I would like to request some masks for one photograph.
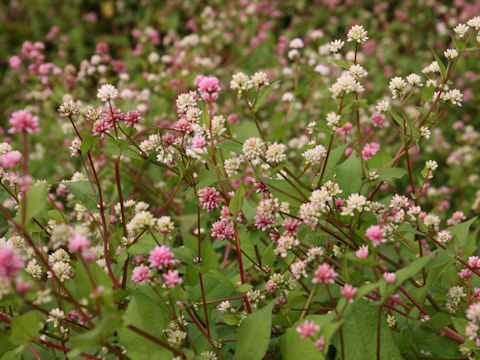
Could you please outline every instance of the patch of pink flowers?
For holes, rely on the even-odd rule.
[[[141,265],[139,266],[138,266],[133,269],[131,278],[133,282],[139,283],[144,281],[148,279],[149,271],[149,267],[145,265]]]
[[[162,274],[163,279],[164,277],[165,283],[166,285],[171,288],[174,288],[176,285],[181,283],[181,277],[180,279],[178,270],[167,270],[169,271],[165,274]]]
[[[369,160],[380,150],[380,146],[377,142],[373,142],[371,143],[367,143],[363,148],[362,153],[362,157],[363,159],[368,161]]]
[[[23,268],[24,264],[24,258],[18,254],[13,250],[7,247],[0,247],[0,277],[4,277],[9,279],[13,276],[17,274],[19,270]]]
[[[300,334],[302,339],[308,338],[309,337],[313,337],[319,330],[319,326],[317,325],[312,321],[307,320],[301,324],[296,330]]]
[[[82,235],[74,235],[70,240],[69,245],[68,245],[70,250],[75,251],[81,251],[85,250],[89,247],[91,243],[89,239],[86,237]]]
[[[207,187],[202,189],[199,191],[199,201],[202,208],[208,212],[212,211],[216,208],[218,208],[223,199],[221,199],[220,194],[215,188],[211,187]]]
[[[167,265],[173,265],[177,263],[177,262],[174,258],[174,254],[171,252],[169,248],[163,245],[159,246],[156,246],[150,253],[149,259],[148,260],[151,266],[160,268]]]
[[[366,230],[365,235],[367,238],[371,240],[374,247],[376,247],[382,243],[386,242],[385,236],[385,232],[380,226],[376,225],[372,225]]]
[[[315,273],[314,277],[312,281],[314,283],[324,283],[322,284],[334,283],[335,279],[338,275],[331,266],[325,263],[324,263],[320,265],[319,265]]]
[[[21,153],[18,151],[8,151],[0,156],[0,162],[3,168],[14,168],[20,160],[21,158]]]
[[[37,133],[40,131],[39,126],[38,117],[32,115],[29,111],[25,110],[20,110],[13,113],[9,121],[11,127],[8,132],[11,133],[15,133],[24,131],[28,133]]]
[[[357,288],[354,287],[349,284],[345,284],[341,289],[341,293],[350,303],[353,302],[353,297],[356,293],[357,292]]]

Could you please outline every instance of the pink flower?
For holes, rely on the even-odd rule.
[[[391,284],[395,282],[396,277],[395,273],[390,273],[386,272],[382,274],[384,275],[383,276],[387,283]]]
[[[298,220],[294,219],[287,219],[283,222],[282,226],[285,230],[285,233],[289,235],[294,235],[297,233],[298,227],[300,224],[300,222]]]
[[[311,281],[314,283],[323,283],[325,284],[330,283],[334,283],[334,280],[338,275],[331,266],[325,263],[319,265],[315,273],[314,279]]]
[[[362,245],[356,252],[356,256],[361,259],[366,258],[369,256],[369,250],[367,245]]]
[[[383,128],[386,117],[382,114],[374,114],[372,117],[372,121],[375,127]]]
[[[320,336],[320,337],[314,344],[318,349],[323,350],[325,346],[325,340],[324,336]]]
[[[212,231],[212,238],[220,240],[233,239],[235,238],[233,225],[231,221],[223,219],[212,224],[211,233]]]
[[[22,269],[24,265],[24,258],[9,248],[7,247],[0,247],[0,277],[5,277],[9,278],[17,273],[21,269]]]
[[[10,67],[13,69],[17,69],[19,68],[21,64],[21,60],[20,57],[15,55],[15,56],[10,57],[9,62]]]
[[[130,110],[132,111],[128,111],[124,118],[124,119],[127,124],[126,126],[128,127],[132,127],[141,122],[144,121],[144,120],[140,113],[136,110]]]
[[[165,279],[165,283],[171,288],[174,288],[177,284],[181,283],[181,279],[180,279],[178,270],[168,270],[167,274],[162,274],[163,278]]]
[[[365,235],[365,236],[371,240],[374,247],[376,247],[382,243],[386,242],[385,236],[385,232],[380,226],[376,225],[372,225],[366,230]]]
[[[25,110],[20,110],[13,113],[9,121],[11,127],[8,132],[11,133],[15,133],[19,132],[24,131],[28,133],[37,133],[41,130],[39,128],[38,117],[32,115],[29,111]]]
[[[133,282],[139,283],[143,281],[148,279],[149,274],[149,270],[148,266],[143,265],[139,265],[141,266],[138,266],[133,269],[131,278]]]
[[[364,147],[362,151],[362,156],[364,160],[369,160],[379,151],[380,147],[379,143],[373,142],[371,143],[367,143]]]
[[[166,265],[175,264],[178,262],[174,259],[174,254],[171,252],[169,248],[163,245],[160,246],[156,246],[150,253],[150,256],[148,260],[151,266],[157,267],[160,268]]]
[[[468,265],[473,268],[480,269],[480,258],[476,256],[470,256],[468,260]]]
[[[20,160],[21,158],[21,153],[18,151],[10,151],[0,155],[0,162],[4,168],[14,168]]]
[[[210,212],[216,208],[218,208],[220,203],[223,201],[220,197],[220,194],[215,188],[211,187],[207,187],[202,189],[199,191],[199,201],[203,209],[207,210],[207,212]]]
[[[205,146],[206,146],[206,141],[204,136],[200,135],[194,138],[192,142],[192,148],[201,148]]]
[[[349,284],[345,284],[341,289],[341,293],[350,303],[353,302],[353,297],[356,293],[357,292],[357,288],[353,287]]]
[[[316,324],[312,321],[307,320],[301,324],[296,330],[300,334],[302,339],[308,338],[309,337],[313,337],[319,330],[319,326],[315,325]]]
[[[81,235],[75,235],[70,239],[69,244],[69,248],[73,251],[82,251],[86,249],[90,246],[91,242],[85,236]]]

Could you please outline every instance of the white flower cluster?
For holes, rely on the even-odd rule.
[[[321,160],[325,157],[327,152],[324,146],[322,145],[318,145],[312,149],[309,149],[305,151],[302,155],[305,159],[305,163],[309,165],[316,165],[320,164]]]
[[[106,102],[109,100],[115,99],[118,95],[118,91],[113,85],[109,84],[104,84],[98,89],[97,96],[102,102]]]
[[[364,87],[357,81],[355,77],[351,75],[349,71],[344,71],[337,79],[335,83],[328,89],[332,94],[334,98],[338,98],[342,93],[351,93],[349,92],[361,93],[364,91]]]

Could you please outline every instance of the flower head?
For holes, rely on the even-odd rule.
[[[28,133],[37,133],[40,131],[39,126],[38,117],[32,115],[29,111],[25,110],[20,110],[13,113],[9,121],[11,127],[8,132],[11,133],[15,133],[19,132],[24,131]]]

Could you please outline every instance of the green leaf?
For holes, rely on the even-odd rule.
[[[143,360],[157,359],[161,360],[166,359],[171,359],[172,355],[170,351],[136,333],[132,330],[126,327],[129,325],[133,325],[155,337],[162,338],[162,332],[166,326],[166,322],[168,318],[168,312],[159,300],[141,292],[135,292],[131,301],[123,317],[124,323],[126,326],[122,327],[117,331],[121,342],[127,350],[129,358]]]
[[[91,186],[91,184],[87,181],[77,181],[75,182],[64,182],[65,185],[70,191],[85,207],[91,211],[98,211],[96,198]]]
[[[239,154],[240,154],[243,152],[242,147],[242,145],[234,141],[230,140],[225,140],[216,144],[216,146],[222,149]]]
[[[256,100],[255,105],[253,109],[254,112],[257,112],[263,104],[267,98],[271,91],[274,86],[280,83],[280,81],[275,81],[273,83],[261,90]]]
[[[104,339],[111,335],[121,323],[120,317],[116,313],[108,314],[104,312],[102,314],[102,318],[100,322],[96,325],[94,329],[77,335],[71,338],[71,343],[76,349],[83,350],[87,349],[95,345],[100,345]]]
[[[336,59],[332,59],[331,62],[343,68],[348,70],[350,66],[346,60]]]
[[[356,301],[347,311],[346,319],[342,326],[345,354],[344,360],[368,360],[377,359],[377,327],[378,307],[363,300]],[[392,335],[391,329],[387,326],[384,315],[382,310],[380,325],[380,360],[402,360],[403,358],[398,348]],[[337,349],[339,352],[339,341],[337,336],[336,344]]]
[[[441,75],[443,80],[445,78],[446,70],[444,63],[442,61],[433,49],[434,48],[430,47],[431,50],[434,56],[434,57],[438,64],[440,68]]]
[[[349,158],[337,167],[336,172],[336,181],[340,187],[343,191],[343,195],[347,196],[347,195],[358,192],[362,184],[362,179],[363,177],[361,161],[357,158],[355,150],[349,157]]]
[[[325,357],[321,350],[318,349],[310,338],[302,339],[300,335],[296,330],[296,326],[300,325],[300,323],[292,327],[287,329],[284,335],[280,339],[280,350],[282,357],[282,359],[286,360],[295,359],[299,358],[299,354],[301,354],[301,359],[306,360],[317,360],[325,359]]]
[[[452,40],[453,44],[454,42],[455,47],[459,52],[460,53],[464,51],[466,46],[462,41],[457,39],[455,36],[451,36]]]
[[[237,341],[234,359],[241,360],[245,359],[254,360],[261,360],[267,351],[270,340],[272,321],[272,310],[275,302],[273,301],[262,309],[247,316],[247,317],[241,324],[237,333]]]
[[[387,168],[383,170],[379,173],[379,175],[378,180],[382,180],[383,181],[389,180],[393,178],[401,178],[407,174],[408,173],[406,169],[400,168]]]
[[[46,183],[39,183],[26,192],[26,198],[26,212],[25,223],[27,224],[31,219],[44,210],[47,204],[47,198],[48,192]],[[22,222],[22,213],[23,201],[22,201],[16,216],[15,220],[18,224]]]
[[[90,151],[96,145],[100,138],[101,137],[95,136],[88,136],[83,139],[80,149],[82,153],[86,153]]]
[[[425,265],[431,260],[432,254],[419,258],[412,262],[406,267],[399,270],[395,273],[396,277],[394,284],[395,288],[400,285],[407,279],[411,277],[420,272]]]
[[[454,246],[456,250],[461,249],[467,244],[470,226],[472,225],[472,223],[478,218],[476,217],[469,219],[469,220],[451,227],[446,228],[450,231],[454,238]]]
[[[243,184],[238,187],[238,188],[235,194],[231,200],[229,204],[229,209],[235,219],[239,211],[241,210],[245,196],[245,190]]]
[[[42,328],[43,326],[38,315],[37,311],[31,311],[20,316],[16,317],[11,320],[11,334],[9,339],[12,344],[21,345],[26,344],[32,340]]]

